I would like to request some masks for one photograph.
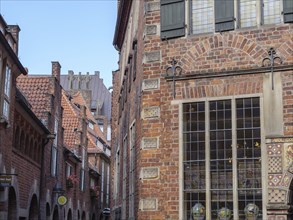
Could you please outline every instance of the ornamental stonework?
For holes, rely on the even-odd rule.
[[[140,207],[142,211],[156,211],[157,209],[157,199],[155,198],[148,198],[146,199],[141,199],[140,202]]]
[[[146,168],[142,168],[141,173],[141,177],[143,180],[150,179],[157,179],[159,176],[159,168],[157,167],[144,167]]]
[[[280,144],[270,144],[268,147],[268,155],[271,156],[276,155],[280,155],[281,157],[282,151],[282,145]]]
[[[158,147],[158,137],[153,137],[149,138],[143,138],[142,141],[142,149],[147,149],[145,150],[152,149],[157,149]]]
[[[145,54],[144,59],[146,63],[154,62],[159,61],[160,61],[161,58],[160,51],[153,51],[149,52],[145,52]]]
[[[282,173],[282,157],[280,156],[275,156],[271,157],[268,157],[268,173]]]
[[[156,106],[152,107],[149,107],[144,109],[143,112],[143,119],[155,119],[160,117],[160,108]]]
[[[146,79],[148,80],[144,80],[143,83],[143,87],[142,87],[144,91],[150,90],[154,90],[159,88],[159,79]]]
[[[269,182],[268,183],[270,187],[272,187],[279,186],[281,182],[282,178],[282,175],[278,174],[276,175],[269,175],[268,180],[269,178]]]
[[[269,203],[284,203],[286,200],[286,191],[281,189],[269,189],[268,192],[268,199]]]

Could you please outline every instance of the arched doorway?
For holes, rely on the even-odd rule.
[[[55,206],[53,214],[53,220],[59,220],[59,217],[58,208],[59,207]]]
[[[70,208],[67,215],[67,220],[72,220],[72,212]]]
[[[82,220],[86,220],[86,215],[84,211],[83,210],[82,216]]]
[[[38,205],[37,196],[35,195],[34,194],[31,200],[29,211],[29,220],[38,220]]]
[[[49,220],[50,218],[51,213],[50,208],[50,207],[49,203],[46,203],[46,219]]]
[[[10,187],[9,189],[8,200],[8,219],[11,220],[16,220],[18,219],[17,212],[17,205],[16,194],[14,188]]]
[[[94,213],[92,216],[92,220],[96,220],[95,215]]]

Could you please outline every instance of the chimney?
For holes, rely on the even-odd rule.
[[[60,83],[60,74],[61,66],[59,62],[57,61],[52,61],[52,76],[54,76]]]
[[[15,41],[16,42],[14,47],[13,49],[16,55],[18,55],[18,51],[19,39],[19,33],[21,29],[20,29],[18,25],[8,25],[8,30],[11,34],[13,37]]]

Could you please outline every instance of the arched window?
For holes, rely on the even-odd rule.
[[[25,141],[25,152],[24,150],[25,155],[29,155],[29,150],[30,152],[29,146],[30,142],[29,144],[29,135],[28,134],[24,135],[26,136]]]
[[[34,147],[34,142],[32,137],[31,136],[29,143],[29,150],[28,154],[31,159],[35,158],[34,157],[35,151],[36,149]]]
[[[19,144],[20,138],[20,130],[19,126],[17,126],[15,131],[14,138],[14,148],[19,149],[20,147],[20,142]]]
[[[23,131],[21,131],[20,140],[20,149],[24,154],[25,150],[25,135]]]

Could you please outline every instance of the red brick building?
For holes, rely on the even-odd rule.
[[[16,78],[22,74],[26,76],[27,72],[18,59],[18,35],[20,28],[15,25],[8,25],[0,15],[0,34],[1,42],[0,46],[1,50],[0,60],[0,77],[1,99],[0,104],[1,108],[0,135],[0,152],[1,156],[0,163],[1,191],[0,189],[1,198],[0,219],[38,219],[39,215],[40,187],[42,183],[42,158],[46,141],[50,134],[50,132],[36,116],[31,109],[32,107],[25,97],[16,86]]]
[[[62,217],[63,213],[62,207],[57,204],[57,200],[63,185],[63,177],[64,173],[63,164],[63,141],[62,120],[61,95],[62,88],[60,85],[60,71],[61,65],[57,62],[52,62],[52,76],[33,76],[19,77],[17,80],[17,85],[20,89],[31,105],[31,109],[42,122],[54,137],[48,141],[44,147],[43,155],[41,159],[42,167],[42,181],[40,185],[41,192],[40,193],[40,218],[44,219],[47,217],[53,217],[54,220]]]
[[[109,170],[106,174],[105,170],[109,169],[109,156],[110,148],[105,136],[101,132],[84,99],[82,93],[78,92],[72,96],[63,91],[62,98],[62,106],[64,110],[63,116],[64,130],[64,138],[66,165],[66,183],[72,175],[78,177],[79,184],[76,183],[71,186],[67,184],[67,191],[69,199],[69,203],[66,205],[67,213],[72,213],[73,219],[78,218],[79,213],[86,212],[85,216],[90,216],[90,219],[100,219],[103,215],[102,213],[104,208],[109,207],[109,184],[107,188],[107,179],[109,183]]]
[[[292,219],[293,193],[293,123],[293,37],[292,32],[293,12],[292,1],[282,0],[270,1],[214,0],[160,0],[132,1],[120,0],[113,46],[120,52],[119,69],[113,73],[112,128],[112,170],[113,176],[111,208],[113,219],[216,219],[220,218],[233,219]]]

